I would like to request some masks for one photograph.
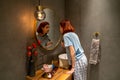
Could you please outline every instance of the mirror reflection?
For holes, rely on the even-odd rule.
[[[49,23],[46,21],[42,22],[41,22],[37,29],[37,41],[38,39],[41,43],[41,44],[44,48],[48,48],[52,46],[53,42],[51,40],[48,35],[50,27]]]
[[[48,8],[44,9],[44,10],[46,14],[46,16],[45,20],[41,21],[37,21],[36,32],[35,30],[36,34],[36,38],[39,42],[40,41],[42,47],[46,49],[47,50],[51,50],[55,48],[58,44],[60,42],[60,38],[59,25],[59,18],[55,13],[54,11]]]

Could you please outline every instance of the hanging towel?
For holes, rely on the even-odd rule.
[[[90,51],[90,56],[89,63],[92,64],[96,65],[99,61],[100,63],[100,39],[92,39],[92,41]]]

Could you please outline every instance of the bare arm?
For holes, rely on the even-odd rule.
[[[73,46],[69,46],[70,55],[72,60],[72,67],[70,71],[67,73],[73,73],[74,72],[75,62],[75,51]]]
[[[64,49],[65,48],[64,44],[65,43],[61,41],[61,45]]]

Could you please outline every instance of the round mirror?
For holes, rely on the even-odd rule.
[[[44,11],[46,14],[46,18],[45,19],[41,21],[37,21],[35,33],[35,36],[38,42],[39,40],[40,43],[40,47],[41,45],[44,49],[48,50],[52,50],[59,44],[61,37],[59,29],[59,21],[60,21],[58,16],[56,15],[54,11],[48,8],[45,8]]]

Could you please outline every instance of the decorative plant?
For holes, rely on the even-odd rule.
[[[32,43],[32,45],[27,46],[27,75],[31,76],[35,76],[35,70],[36,72],[35,68],[35,64],[37,60],[38,52],[37,51],[37,47],[35,43]]]

